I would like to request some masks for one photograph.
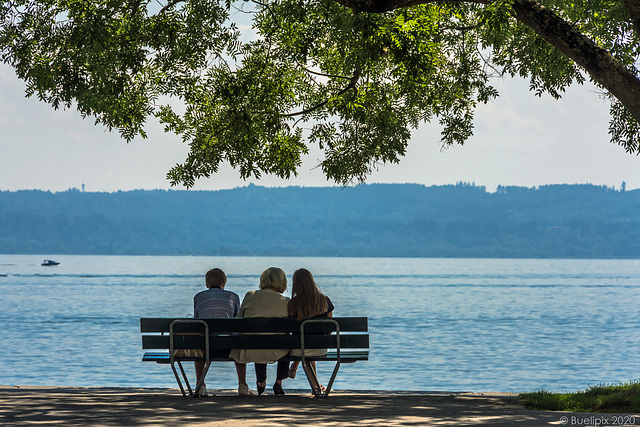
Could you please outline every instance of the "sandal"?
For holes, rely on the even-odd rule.
[[[273,387],[274,395],[285,395],[285,393],[280,384],[276,383],[274,383]]]
[[[320,384],[319,387],[313,387],[312,390],[312,394],[315,396],[324,395],[324,394],[326,391],[326,387]]]
[[[291,367],[288,372],[288,377],[292,379],[296,378],[297,368]]]

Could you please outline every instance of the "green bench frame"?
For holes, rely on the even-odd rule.
[[[216,362],[234,361],[229,357],[219,357],[212,354],[212,350],[251,349],[300,349],[301,356],[286,355],[282,360],[301,362],[313,394],[317,397],[327,397],[331,390],[341,363],[353,363],[360,360],[368,360],[369,346],[368,321],[367,317],[342,317],[340,318],[320,318],[298,321],[293,318],[141,318],[142,348],[146,350],[165,350],[145,353],[142,360],[171,365],[175,377],[183,396],[198,396],[211,363]],[[306,367],[305,361],[332,361],[336,364],[324,393],[312,385],[318,383],[317,374]],[[191,387],[181,362],[205,361],[203,377],[196,384],[195,391]],[[203,351],[203,357],[179,357],[174,354],[180,349],[199,349]],[[328,349],[326,356],[305,356],[305,349]],[[176,365],[179,369],[188,391],[183,386]]]

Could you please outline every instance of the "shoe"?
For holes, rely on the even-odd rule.
[[[238,387],[238,395],[245,396],[253,396],[254,394],[254,392],[245,384],[240,384]]]
[[[288,372],[288,377],[292,379],[296,378],[297,368],[291,367]]]
[[[265,390],[266,386],[267,385],[261,386],[258,382],[256,383],[257,387],[257,391],[258,395],[262,395]]]
[[[273,387],[274,395],[285,395],[285,393],[280,384],[278,383],[274,383]]]
[[[324,395],[324,394],[326,391],[326,387],[320,384],[319,385],[318,387],[313,387],[312,392],[313,395],[315,396],[320,395]]]
[[[200,389],[197,397],[205,397],[209,396],[208,390],[207,389],[205,385],[203,384]]]

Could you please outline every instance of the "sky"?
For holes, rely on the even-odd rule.
[[[493,82],[502,96],[476,110],[474,135],[464,145],[441,149],[438,122],[423,125],[414,131],[406,154],[399,164],[382,166],[369,177],[367,183],[416,183],[428,186],[468,182],[483,186],[493,192],[499,184],[532,187],[550,184],[593,184],[619,188],[624,180],[628,189],[640,188],[640,157],[626,153],[622,147],[610,143],[608,134],[609,106],[598,94],[595,88],[588,86],[571,87],[559,102],[547,95],[539,97],[528,91],[528,81],[508,79]],[[186,158],[188,148],[177,136],[164,132],[162,126],[152,121],[147,125],[148,139],[136,139],[128,144],[115,132],[111,133],[90,118],[83,119],[76,110],[56,110],[34,98],[25,98],[24,85],[7,65],[0,65],[0,190],[40,189],[55,192],[84,186],[86,191],[112,192],[139,189],[185,189],[171,186],[165,176],[169,169]],[[237,171],[226,165],[214,176],[196,182],[194,190],[215,190],[245,186],[251,183],[264,186],[330,186],[338,184],[326,180],[317,165],[323,153],[313,148],[299,171],[299,175],[288,180],[272,177],[242,180]]]

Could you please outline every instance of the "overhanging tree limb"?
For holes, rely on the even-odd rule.
[[[514,0],[513,7],[516,19],[533,30],[537,34],[565,55],[570,58],[587,71],[595,81],[599,83],[623,104],[636,119],[640,122],[640,81],[637,76],[606,50],[581,33],[573,26],[552,11],[535,0]],[[335,0],[335,1],[356,11],[361,12],[379,13],[408,7],[416,5],[433,3],[440,0]],[[624,0],[636,26],[640,26],[640,0]],[[490,4],[487,0],[455,0],[459,2],[482,4]]]
[[[633,72],[632,72],[606,50],[600,47],[550,10],[534,0],[515,0],[513,6],[517,19],[535,31],[538,35],[574,61],[583,68],[599,83],[621,102],[638,121],[640,121],[640,81]]]
[[[381,13],[398,9],[402,9],[422,4],[441,2],[441,0],[335,0],[336,2],[353,10],[358,12]],[[454,0],[452,2],[484,4],[489,4],[491,0]]]
[[[624,0],[625,6],[631,17],[636,33],[640,34],[640,0]]]

